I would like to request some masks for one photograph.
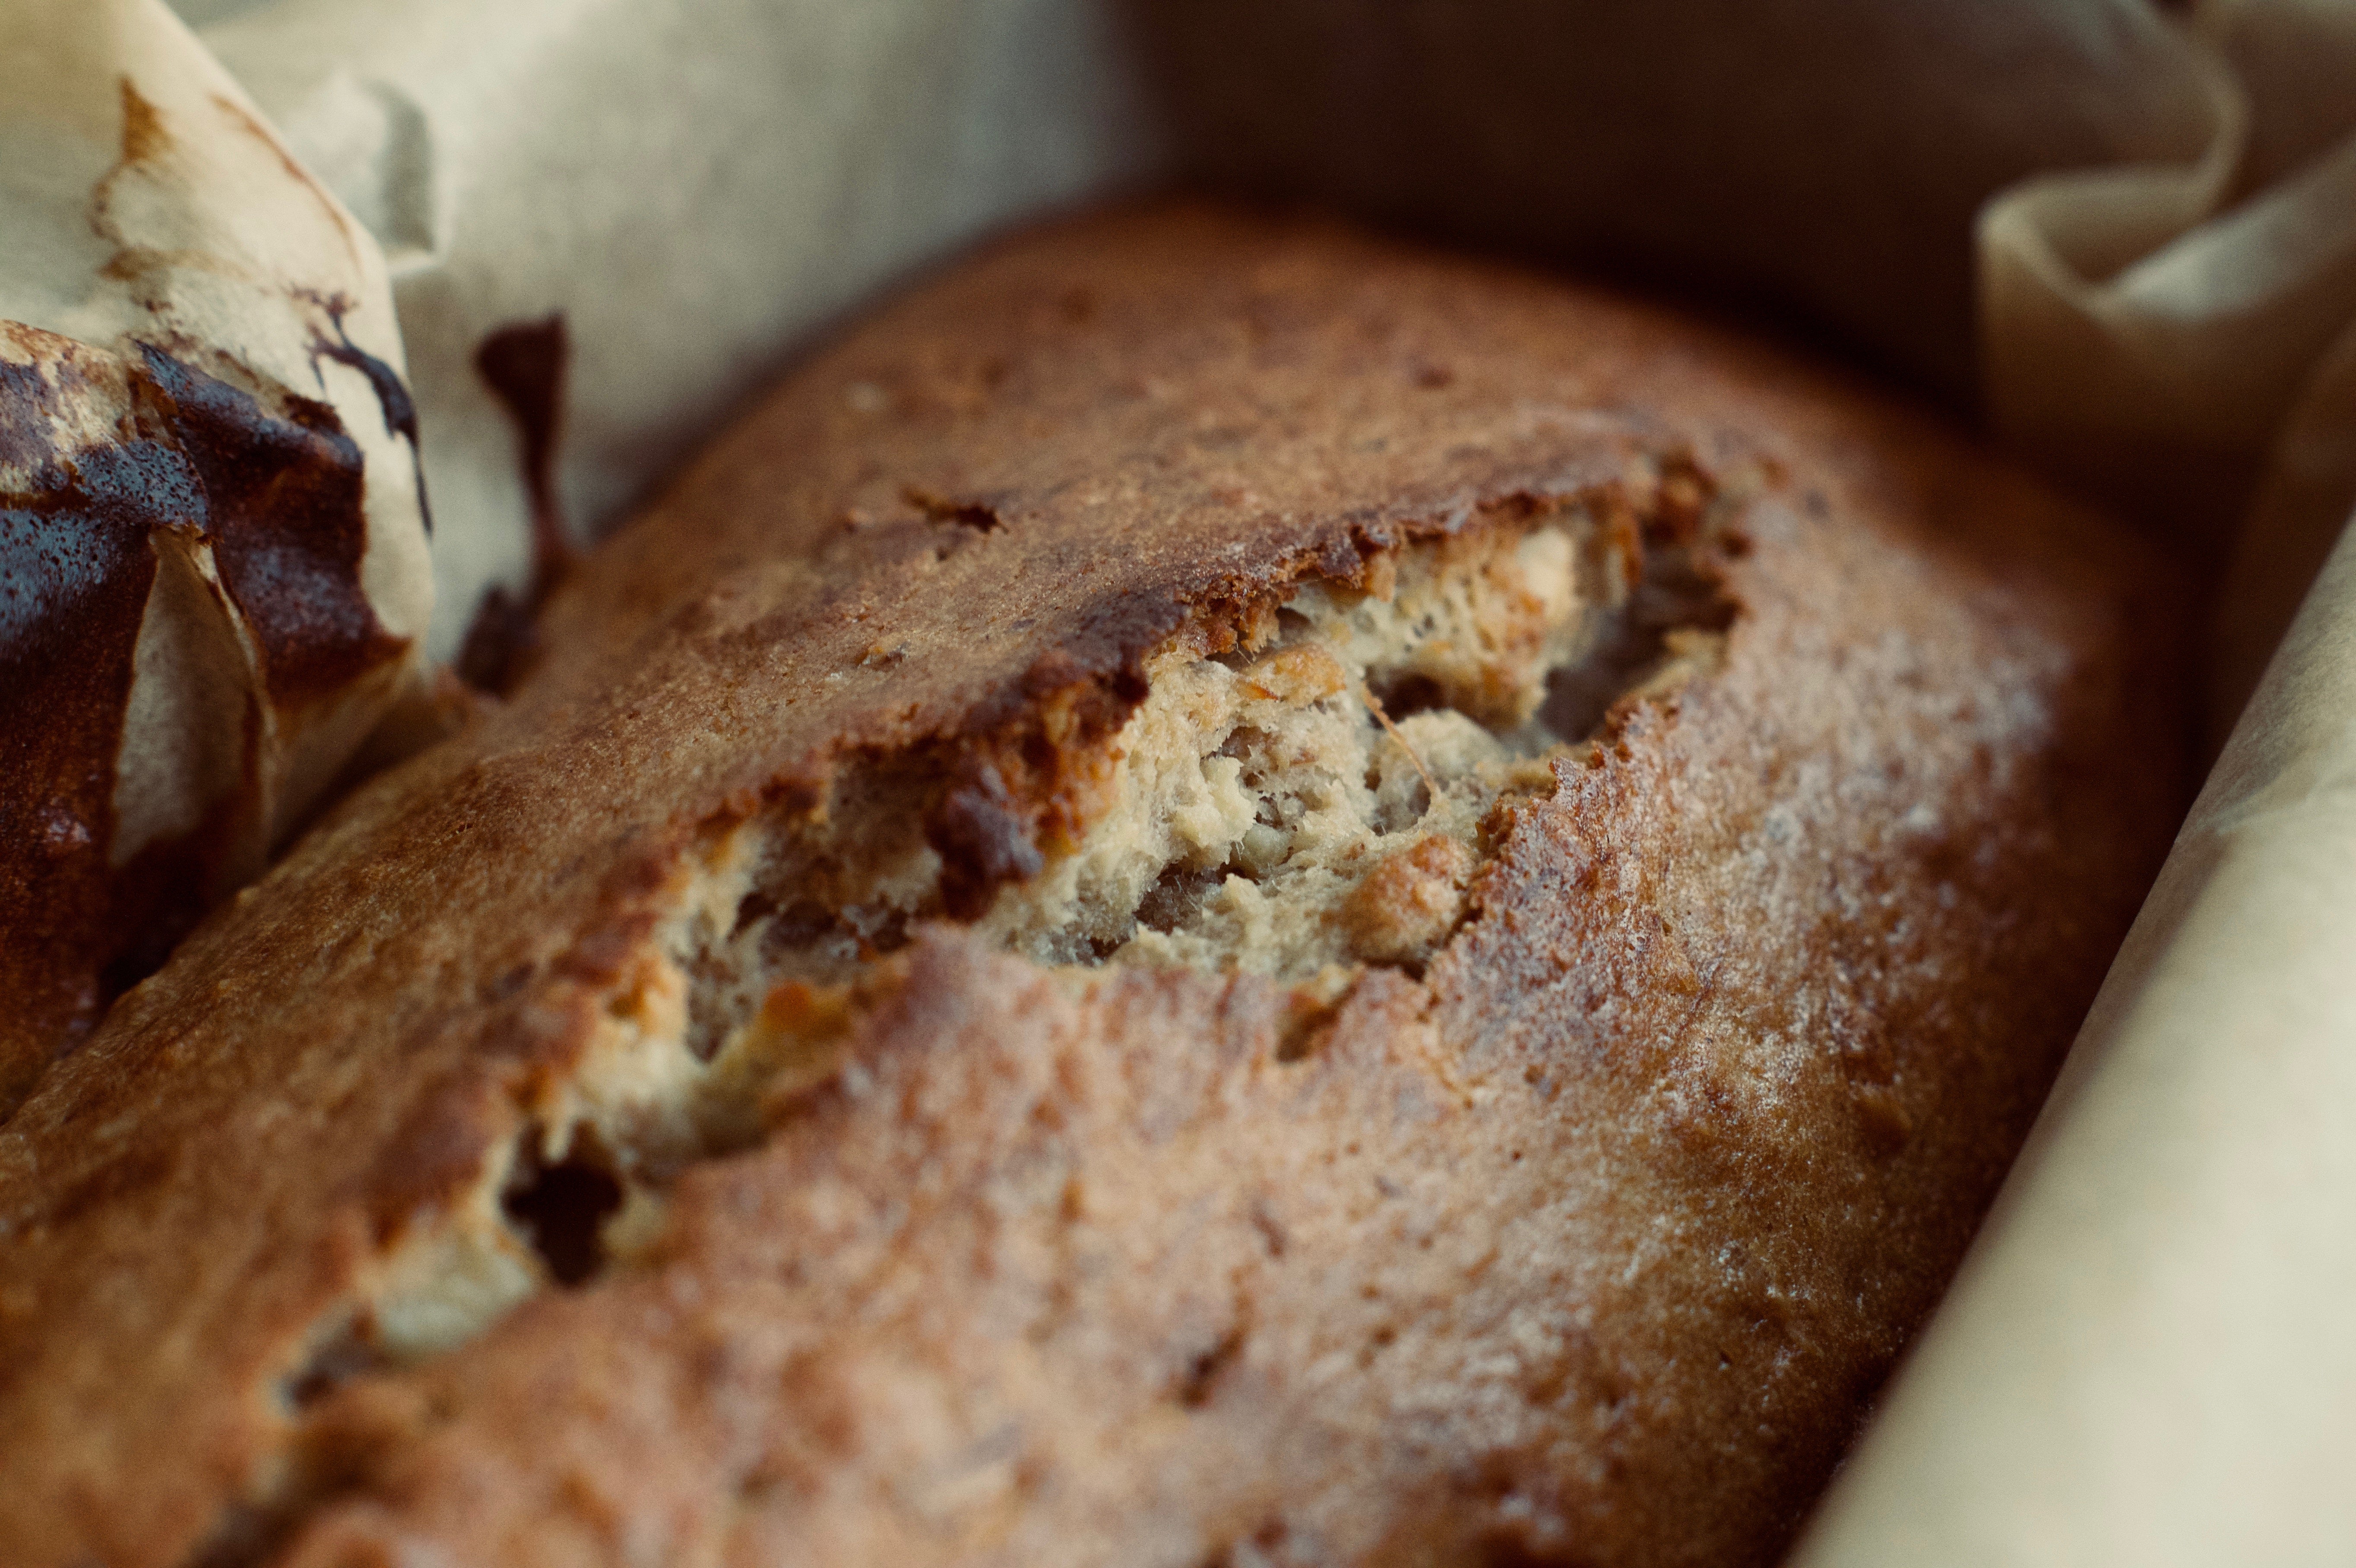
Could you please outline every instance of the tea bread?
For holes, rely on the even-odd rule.
[[[808,362],[553,597],[519,687],[460,735],[362,789],[127,997],[0,1131],[0,1530],[25,1568],[441,1564],[1751,1563],[1777,1553],[1961,1255],[2165,844],[2184,774],[2170,583],[2123,537],[1891,400],[1742,338],[1591,289],[1292,219],[1169,204],[1089,217],[1006,240],[895,301]]]

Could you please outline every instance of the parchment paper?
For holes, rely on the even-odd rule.
[[[399,334],[380,260],[371,237],[285,154],[244,93],[157,0],[13,0],[0,10],[0,1116],[52,1055],[93,1023],[110,991],[151,965],[209,902],[252,877],[421,671],[431,582]]]
[[[1868,0],[1402,8],[1333,0],[1203,5],[997,0],[986,5],[531,0],[483,10],[445,0],[278,0],[209,24],[205,37],[387,246],[427,431],[447,652],[481,584],[521,571],[527,512],[513,441],[470,364],[491,328],[562,309],[577,347],[559,487],[576,529],[593,531],[837,310],[990,225],[1165,167],[1164,112],[1196,156],[1236,182],[1322,196],[1493,241],[1647,272],[1796,312],[1954,400],[1976,395],[2005,436],[2223,577],[2212,711],[2222,731],[2303,593],[2307,607],[2226,749],[1980,1245],[1799,1552],[1804,1563],[2346,1562],[2356,1558],[2356,1355],[2336,1321],[2356,1273],[2356,557],[2343,550],[2308,592],[2349,511],[2356,411],[2347,5],[2279,0],[2199,7],[2185,31],[2132,0]]]
[[[138,359],[140,345],[188,356],[261,397],[272,411],[291,392],[331,405],[365,468],[366,544],[359,583],[387,635],[399,639],[423,632],[430,606],[426,543],[410,439],[393,427],[379,388],[354,349],[398,375],[402,352],[380,258],[369,233],[286,157],[241,90],[155,0],[13,0],[0,24],[0,187],[8,217],[0,250],[0,318],[35,330],[10,339],[23,362],[48,368],[68,341],[120,362]],[[274,831],[301,814],[400,684],[379,677],[363,701],[300,704],[285,692],[261,703],[260,816]],[[241,710],[187,721],[155,681],[135,691],[118,797],[123,860],[172,825],[162,797],[188,790],[165,757],[188,749],[170,732],[195,723],[241,723]],[[251,647],[221,678],[268,699],[272,673]],[[121,410],[71,404],[69,393],[48,413],[57,428],[112,422]],[[193,630],[165,631],[152,623],[173,613],[158,600],[145,635],[187,652],[206,640]],[[267,636],[231,592],[218,606],[247,645]],[[209,560],[215,550],[200,524],[187,538],[191,552]]]

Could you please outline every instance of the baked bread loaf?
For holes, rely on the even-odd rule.
[[[24,1568],[437,1563],[1750,1563],[1777,1553],[1961,1254],[2164,848],[2185,774],[2171,582],[2122,537],[1913,412],[1762,346],[1598,292],[1305,221],[1172,205],[1097,216],[1007,240],[903,298],[805,365],[552,599],[536,669],[470,730],[361,790],[129,995],[0,1131],[0,1533]]]

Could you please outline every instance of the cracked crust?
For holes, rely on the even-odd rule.
[[[131,995],[0,1132],[0,1527],[25,1564],[640,1562],[1745,1563],[1773,1556],[1962,1251],[2164,846],[2184,777],[2169,583],[2113,532],[1909,412],[1768,351],[1605,294],[1311,225],[1169,207],[1089,219],[1007,241],[891,306],[800,371],[552,600],[540,667],[499,712],[360,793]],[[1720,507],[1707,564],[1734,614],[1715,668],[1621,701],[1597,746],[1552,760],[1555,787],[1508,799],[1474,839],[1407,851],[1360,921],[1373,947],[1461,921],[1418,974],[1382,963],[1304,985],[1194,967],[1041,967],[964,926],[1096,821],[1107,745],[1145,702],[1155,656],[1234,656],[1305,579],[1372,594],[1399,549],[1570,500],[1610,527],[1689,538]],[[794,981],[760,1001],[761,1074],[627,1202],[578,1150],[621,1136],[597,1094],[666,1104],[700,982],[675,955],[739,824],[809,821],[844,775],[885,761],[931,782],[910,800],[940,870],[940,923],[841,987]],[[360,1329],[415,1270],[518,1297],[397,1357]],[[589,1268],[557,1244],[586,1205]],[[1606,695],[1644,676],[1600,661]]]

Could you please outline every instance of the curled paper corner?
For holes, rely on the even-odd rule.
[[[258,872],[396,700],[421,688],[432,581],[415,430],[384,261],[372,237],[291,156],[239,88],[157,0],[16,0],[0,24],[0,989],[26,1003],[0,1017],[0,1115],[211,903]]]
[[[2148,272],[2150,260],[2211,217],[2227,197],[2249,140],[2249,105],[2241,85],[2222,61],[2188,35],[2182,41],[2187,65],[2205,89],[2205,145],[2198,160],[2183,165],[2144,164],[2034,176],[1988,199],[1976,224],[1976,282],[1984,395],[1990,421],[2004,440],[2182,542],[2217,543],[2195,539],[2220,504],[2247,482],[2247,450],[2220,442],[2211,387],[2185,375],[2184,359],[2205,347],[2200,320],[2187,320]]]
[[[2211,745],[2221,745],[2356,503],[2356,100],[2344,87],[2356,64],[2356,6],[2299,0],[2205,0],[2182,31],[2182,47],[2209,90],[2209,143],[2196,163],[2075,171],[2040,176],[1991,198],[1977,224],[1980,329],[1988,412],[1998,433],[2222,572],[2207,706]]]

